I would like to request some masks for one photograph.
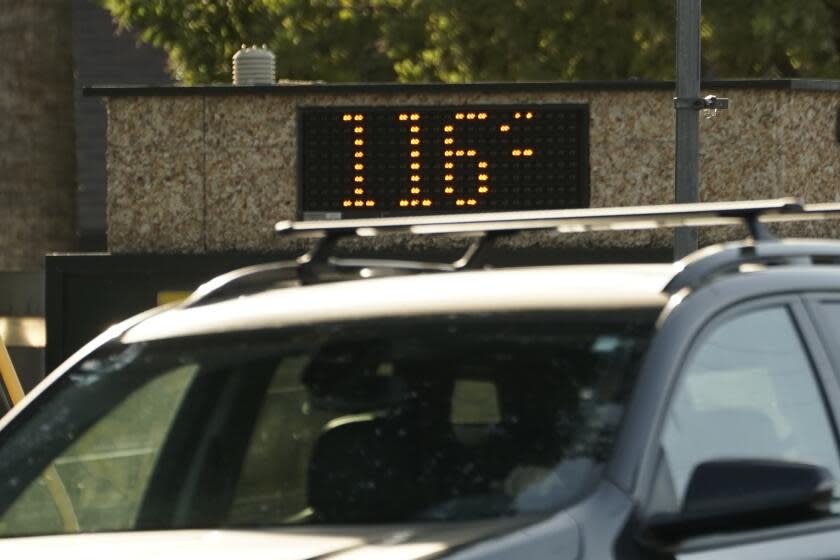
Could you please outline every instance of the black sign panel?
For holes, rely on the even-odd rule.
[[[588,105],[512,105],[508,106],[407,107],[370,108],[342,107],[299,109],[299,205],[303,219],[348,218],[488,211],[577,208],[589,205]]]

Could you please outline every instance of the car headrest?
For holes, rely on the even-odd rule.
[[[327,426],[315,445],[309,465],[307,488],[309,503],[320,521],[334,523],[356,523],[376,521],[397,521],[408,517],[423,505],[426,492],[418,481],[421,473],[421,452],[411,429],[395,418],[353,420],[341,423],[332,422]]]

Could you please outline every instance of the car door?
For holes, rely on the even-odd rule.
[[[832,405],[838,401],[838,379],[832,375],[829,357],[817,335],[816,326],[803,301],[797,296],[764,299],[737,306],[716,317],[699,333],[683,363],[675,390],[670,397],[666,419],[659,435],[659,455],[645,514],[680,512],[690,476],[699,463],[712,460],[748,458],[808,463],[825,467],[835,478],[834,503],[840,496],[840,455]],[[741,531],[736,529],[686,540],[675,549],[674,557],[689,560],[733,559],[794,560],[840,558],[840,517],[832,514],[819,518]]]

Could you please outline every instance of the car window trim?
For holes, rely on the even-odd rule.
[[[825,303],[835,303],[840,307],[840,293],[820,291],[802,295],[803,304],[811,320],[817,327],[817,337],[821,350],[825,355],[828,363],[829,377],[833,385],[840,387],[840,348],[829,338],[831,332],[840,339],[840,329],[835,328],[830,320],[824,307]],[[840,398],[839,396],[834,411],[839,426],[840,424]],[[840,394],[840,388],[837,393]]]
[[[818,308],[820,300],[824,300],[827,294],[821,293],[804,293],[799,296],[799,301],[795,309],[798,314],[799,323],[802,329],[808,331],[804,341],[807,346],[818,373],[822,391],[830,416],[832,428],[840,450],[840,353],[834,350],[830,340],[826,338],[831,328],[828,320],[822,316]],[[840,294],[834,294],[834,297],[840,305]],[[836,481],[840,487],[840,480]]]
[[[132,530],[169,529],[173,527],[220,527],[236,489],[231,480],[220,480],[212,470],[217,466],[206,457],[213,452],[214,441],[225,443],[226,459],[238,472],[242,467],[250,438],[230,438],[228,432],[244,425],[251,431],[273,371],[272,362],[259,360],[248,364],[248,375],[241,375],[242,365],[212,370],[199,371],[172,423],[153,471]],[[193,411],[209,404],[213,410],[205,416],[210,426],[194,421]],[[191,401],[191,393],[209,392],[201,402]],[[179,498],[169,503],[160,497],[174,492]],[[236,403],[241,404],[243,399],[250,399],[253,406],[232,406]],[[196,505],[210,495],[215,496],[211,503]],[[189,409],[184,409],[184,403],[189,403]],[[209,485],[215,492],[208,492]]]
[[[808,312],[800,294],[790,293],[751,298],[722,309],[707,318],[693,334],[690,346],[675,365],[675,373],[663,403],[662,414],[658,416],[656,424],[650,434],[650,443],[658,444],[661,439],[668,413],[686,365],[711,331],[732,318],[754,311],[771,308],[786,309],[791,319],[792,325],[799,335],[807,359],[812,367],[816,382],[825,407],[836,446],[840,454],[840,439],[838,435],[838,424],[834,399],[840,398],[840,390],[826,353],[817,334],[817,327]],[[840,515],[833,517],[727,535],[712,535],[690,540],[674,548],[675,555],[743,545],[771,540],[780,540],[806,534],[840,530]],[[638,505],[638,511],[644,512],[654,486],[656,461],[647,460],[643,467],[646,472],[640,474],[640,479],[646,483],[636,491],[642,498]]]

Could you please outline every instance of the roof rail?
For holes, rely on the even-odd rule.
[[[671,279],[664,289],[665,293],[674,294],[685,288],[693,289],[720,275],[735,272],[745,265],[772,265],[825,263],[840,264],[840,249],[835,242],[817,239],[805,240],[778,240],[765,229],[762,222],[783,222],[813,220],[840,217],[840,203],[816,203],[803,206],[799,211],[771,216],[764,216],[760,214],[754,218],[755,225],[750,226],[752,241],[748,240],[710,246],[693,253],[679,262],[683,269]]]
[[[250,266],[234,270],[216,277],[201,285],[182,303],[182,307],[193,307],[231,298],[259,292],[274,286],[279,286],[296,282],[298,278],[298,269],[300,265],[298,260],[291,260]]]
[[[762,258],[766,261],[782,258],[780,254],[771,257],[772,252],[794,251],[790,243],[774,244],[775,239],[764,227],[764,223],[807,220],[840,216],[840,204],[817,204],[805,206],[796,198],[782,198],[771,200],[682,204],[651,206],[505,212],[342,220],[282,221],[275,224],[275,232],[282,237],[314,238],[318,242],[309,252],[293,260],[244,268],[221,276],[201,286],[184,304],[189,307],[290,284],[304,284],[359,277],[365,278],[400,273],[455,271],[473,267],[498,238],[525,231],[548,230],[560,233],[613,230],[633,230],[663,227],[708,226],[745,224],[753,240],[762,241]],[[406,260],[340,258],[330,255],[340,240],[349,237],[372,237],[393,233],[408,233],[416,235],[462,235],[472,237],[473,241],[459,259],[451,262],[433,262]],[[744,262],[759,262],[747,259],[756,246],[744,243],[711,253],[702,251],[689,257],[682,272],[674,278],[667,289],[677,291],[682,287],[697,285],[704,278]],[[787,257],[805,256],[791,253]]]
[[[827,263],[840,264],[840,245],[830,240],[774,240],[757,243],[746,241],[723,244],[708,247],[690,255],[680,262],[684,268],[669,281],[663,291],[669,294],[674,294],[684,289],[694,289],[721,275],[736,272],[744,265],[777,265]]]
[[[292,285],[318,283],[346,279],[356,272],[363,278],[399,273],[424,272],[445,272],[461,270],[473,262],[474,257],[487,246],[485,242],[494,236],[489,235],[476,238],[461,257],[451,263],[380,259],[354,259],[333,257],[328,254],[339,237],[322,237],[313,249],[295,259],[251,266],[238,269],[214,278],[203,284],[183,302],[182,307],[194,307],[262,291],[271,288],[288,287]]]

